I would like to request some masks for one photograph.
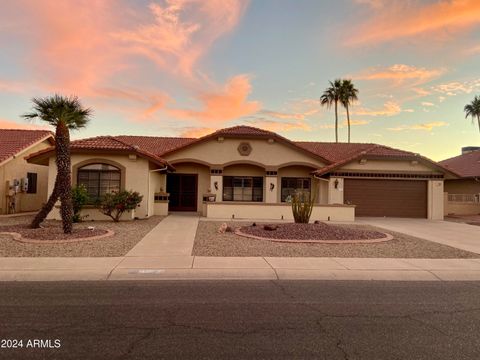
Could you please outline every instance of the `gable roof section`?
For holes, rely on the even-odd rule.
[[[162,156],[187,147],[193,145],[213,139],[220,137],[231,138],[240,138],[263,139],[273,139],[278,142],[285,144],[319,159],[325,164],[329,164],[332,162],[316,152],[312,152],[310,149],[300,146],[295,142],[273,132],[250,126],[241,125],[218,130],[212,133],[193,140],[181,147],[170,150],[162,154]]]
[[[475,151],[469,152],[464,154],[441,161],[439,163],[446,168],[459,174],[461,177],[468,178],[480,177],[480,149]]]
[[[72,141],[70,146],[71,152],[120,152],[133,153],[145,158],[161,166],[167,166],[172,169],[173,168],[168,162],[157,155],[136,145],[131,145],[112,136],[99,136],[97,137],[89,138]],[[51,147],[30,155],[26,157],[27,161],[32,162],[37,162],[49,157],[54,153],[55,149],[53,146]]]
[[[137,146],[142,149],[144,149],[158,156],[162,156],[164,154],[184,147],[190,143],[196,141],[196,138],[165,137],[142,136],[137,136],[121,135],[114,138],[132,146]]]
[[[11,129],[0,129],[0,164],[1,164],[31,146],[37,143],[50,138],[53,140],[53,133],[47,130],[33,130]]]

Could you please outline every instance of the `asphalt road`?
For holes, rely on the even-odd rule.
[[[13,349],[0,348],[0,359],[305,359],[480,359],[480,283],[319,282],[311,281],[283,282],[88,282],[66,283],[0,283],[0,339],[23,339],[23,348]],[[55,340],[60,340],[60,347],[49,349],[30,347],[34,340],[51,340],[51,346],[55,346]]]

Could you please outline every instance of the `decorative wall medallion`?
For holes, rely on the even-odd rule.
[[[247,156],[251,154],[252,148],[250,144],[245,142],[244,143],[240,143],[240,144],[237,149],[240,155],[245,156]]]

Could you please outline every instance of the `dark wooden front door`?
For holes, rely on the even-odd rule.
[[[355,179],[345,179],[344,188],[344,202],[356,205],[355,212],[355,216],[390,217],[427,218],[427,181],[405,180]]]
[[[169,198],[169,211],[197,211],[197,181],[198,179],[196,174],[167,174],[167,191],[170,195]]]

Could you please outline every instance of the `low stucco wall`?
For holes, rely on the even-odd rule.
[[[153,207],[153,215],[157,215],[164,216],[168,215],[168,201],[163,201],[159,202],[154,202]]]
[[[268,220],[278,219],[293,220],[292,207],[288,204],[256,204],[234,203],[236,202],[228,203],[225,202],[221,203],[203,203],[203,215],[209,218],[222,218],[229,219],[233,216],[237,219],[270,219]],[[350,205],[315,205],[312,213],[311,220],[354,221],[355,217],[355,207]]]
[[[83,216],[87,216],[83,220],[84,222],[93,221],[113,221],[111,218],[103,214],[96,208],[90,207],[82,209],[81,214]],[[52,220],[61,220],[60,209],[59,205],[56,205],[52,210],[47,217],[47,219]],[[136,216],[135,211],[131,211],[123,214],[120,220],[123,221],[133,220]]]
[[[472,203],[458,202],[454,202],[446,201],[445,203],[444,210],[444,214],[447,215],[476,215],[480,214],[480,203]]]

